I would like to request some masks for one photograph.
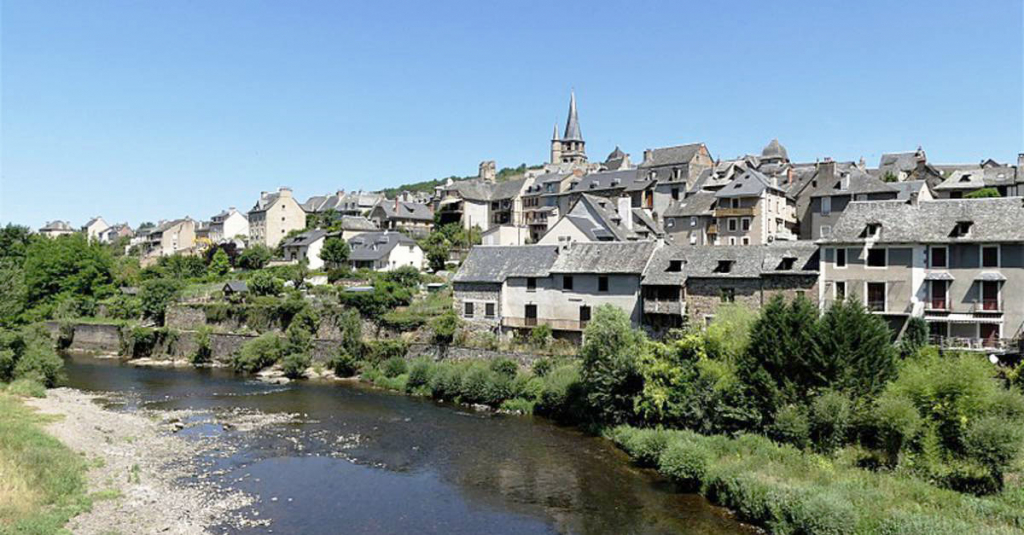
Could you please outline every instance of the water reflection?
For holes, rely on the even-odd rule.
[[[243,379],[223,370],[141,369],[77,356],[69,362],[70,386],[86,390],[128,393],[129,409],[140,405],[163,409],[191,409],[215,414],[225,411],[297,414],[297,420],[251,431],[229,430],[201,417],[181,433],[219,437],[226,442],[225,455],[208,458],[209,471],[228,485],[259,495],[259,516],[273,518],[271,526],[226,531],[240,533],[311,533],[734,533],[742,528],[697,496],[678,494],[650,474],[630,467],[622,455],[605,441],[540,420],[473,413],[460,408],[373,390],[360,385],[314,384],[276,386]]]

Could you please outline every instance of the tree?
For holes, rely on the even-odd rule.
[[[100,298],[113,294],[111,270],[112,266],[112,258],[106,248],[96,242],[90,243],[82,234],[74,234],[51,239],[40,239],[32,240],[25,252],[24,270],[27,302],[35,304],[49,303],[59,294],[65,293],[79,297]]]
[[[633,413],[634,399],[643,390],[643,379],[638,368],[638,354],[645,349],[646,338],[642,332],[632,328],[630,318],[619,308],[605,304],[595,309],[594,317],[588,324],[584,333],[585,342],[579,352],[582,361],[581,378],[586,390],[586,402],[596,420],[603,423],[616,424],[628,421]]]
[[[180,254],[159,257],[157,265],[162,269],[165,276],[182,279],[198,278],[204,276],[207,270],[206,264],[201,257]]]
[[[30,229],[25,226],[8,224],[0,229],[0,257],[16,259],[19,262],[24,259],[27,247],[33,238]]]
[[[1,258],[0,263],[0,327],[10,326],[18,323],[21,315],[25,308],[27,291],[25,280],[24,271],[18,262],[11,258]]]
[[[846,299],[834,303],[821,318],[818,334],[818,343],[822,359],[823,377],[834,389],[845,391],[854,399],[878,393],[897,374],[897,350],[892,341],[892,332],[883,317],[870,313],[857,299]]]
[[[163,325],[167,306],[176,301],[181,289],[181,283],[173,279],[153,279],[143,282],[138,295],[144,316],[153,320],[158,324]]]
[[[382,279],[388,281],[393,282],[403,287],[411,289],[418,289],[421,279],[420,272],[415,267],[409,266],[402,266],[394,270],[386,272],[382,274]]]
[[[257,296],[277,295],[281,293],[283,286],[280,280],[276,278],[271,274],[265,271],[260,271],[253,274],[247,281],[247,288],[250,295]]]
[[[426,252],[429,268],[433,271],[441,271],[445,269],[447,260],[449,258],[450,250],[449,246],[442,244],[428,246]]]
[[[209,264],[208,269],[210,273],[218,277],[221,277],[225,275],[229,272],[231,267],[229,258],[226,252],[222,249],[218,248],[214,254]]]
[[[272,253],[264,244],[255,244],[246,248],[238,258],[238,266],[247,270],[259,270],[266,266],[272,258]]]
[[[913,355],[928,344],[929,328],[927,323],[923,318],[917,317],[911,317],[908,322],[900,343],[900,355],[905,358]]]
[[[963,196],[966,198],[971,199],[988,198],[996,198],[1001,197],[998,190],[990,187],[986,187],[969,193]]]
[[[433,338],[435,343],[441,346],[447,346],[451,344],[460,325],[461,321],[458,316],[453,310],[448,310],[443,314],[433,319],[430,323],[431,330],[433,331]]]
[[[348,243],[343,238],[334,236],[326,239],[322,248],[319,254],[320,258],[331,268],[338,267],[346,263],[350,255],[350,248]]]

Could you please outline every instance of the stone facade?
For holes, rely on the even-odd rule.
[[[715,315],[719,307],[724,304],[733,302],[756,311],[779,294],[787,300],[791,300],[802,294],[817,306],[818,300],[818,277],[814,275],[788,275],[786,276],[764,276],[760,278],[712,278],[688,279],[686,283],[686,299],[687,315],[691,323],[706,325]]]
[[[498,327],[502,316],[501,283],[468,283],[456,282],[453,286],[454,305],[457,312],[463,319],[478,325],[493,327]],[[494,315],[488,318],[486,307],[488,303],[492,303],[494,307]],[[473,303],[473,316],[467,316],[466,303]]]

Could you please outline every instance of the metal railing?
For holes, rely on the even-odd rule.
[[[503,317],[501,322],[503,327],[520,328],[531,328],[543,325],[549,326],[554,330],[577,331],[581,331],[585,329],[587,322],[583,321],[542,318],[510,317]]]
[[[986,338],[964,337],[936,336],[930,336],[930,343],[943,349],[954,350],[989,351],[1006,351],[1017,346],[1020,342],[1020,340],[1005,338]]]

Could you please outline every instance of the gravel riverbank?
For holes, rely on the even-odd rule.
[[[28,400],[28,404],[47,414],[59,414],[65,416],[45,426],[47,431],[72,449],[83,454],[91,466],[88,474],[89,492],[104,497],[95,501],[91,511],[71,520],[66,527],[74,534],[186,534],[207,533],[210,526],[227,522],[238,524],[249,523],[237,511],[253,503],[254,498],[238,491],[221,489],[203,477],[191,478],[200,474],[199,457],[213,445],[211,441],[185,438],[173,434],[184,426],[181,413],[144,410],[129,413],[105,409],[95,402],[98,396],[67,388],[49,389],[46,398]]]

